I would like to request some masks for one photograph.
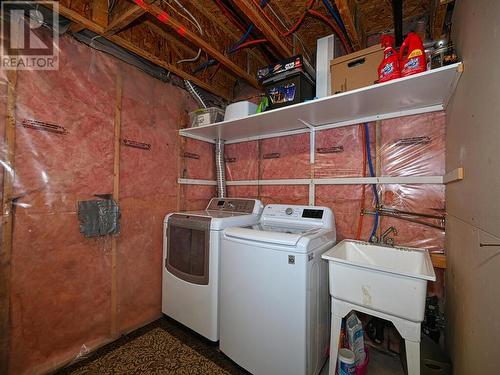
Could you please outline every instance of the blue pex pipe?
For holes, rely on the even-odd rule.
[[[344,24],[339,15],[335,10],[328,0],[323,0],[323,2],[327,9],[331,15],[335,20],[338,25],[339,25],[343,32],[347,35],[347,31]]]
[[[371,178],[376,176],[375,175],[371,156],[370,147],[370,143],[369,130],[368,123],[364,123],[364,127],[366,144],[366,149],[369,168]],[[377,230],[379,217],[378,209],[379,205],[379,199],[377,189],[375,184],[371,184],[376,203],[375,216],[374,223],[370,237],[368,240],[369,242],[375,235]]]
[[[228,53],[231,54],[235,52],[241,44],[245,42],[248,38],[253,30],[254,26],[253,22],[252,24],[250,24],[246,31],[243,35],[238,42],[237,42],[229,49]],[[214,65],[218,61],[214,59],[211,59],[200,65],[193,70],[193,74],[207,67]],[[261,8],[263,8],[267,5],[268,1],[269,0],[261,0],[260,4]]]

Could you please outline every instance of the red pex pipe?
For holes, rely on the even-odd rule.
[[[257,39],[255,40],[248,41],[239,45],[236,49],[237,50],[238,50],[249,47],[256,44],[265,43],[269,41],[266,39]]]

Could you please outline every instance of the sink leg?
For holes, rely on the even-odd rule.
[[[332,313],[331,331],[330,346],[330,354],[329,371],[329,375],[335,375],[337,360],[339,341],[340,334],[342,321],[342,317],[337,316]]]
[[[416,342],[408,340],[405,340],[406,354],[407,361],[408,375],[420,375],[420,342]]]

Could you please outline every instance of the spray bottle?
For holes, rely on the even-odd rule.
[[[425,71],[427,70],[426,62],[426,58],[422,41],[418,35],[413,32],[409,32],[400,49],[400,58],[401,76],[407,76]]]
[[[399,57],[394,47],[394,36],[385,34],[381,38],[381,44],[384,49],[384,57],[381,63],[378,68],[379,83],[391,80],[397,78],[401,77],[400,70],[399,61]]]

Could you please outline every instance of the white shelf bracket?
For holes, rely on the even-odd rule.
[[[315,127],[310,124],[307,122],[300,119],[299,120],[300,122],[309,129],[310,133],[310,164],[314,164],[315,162],[315,137],[316,131]]]

